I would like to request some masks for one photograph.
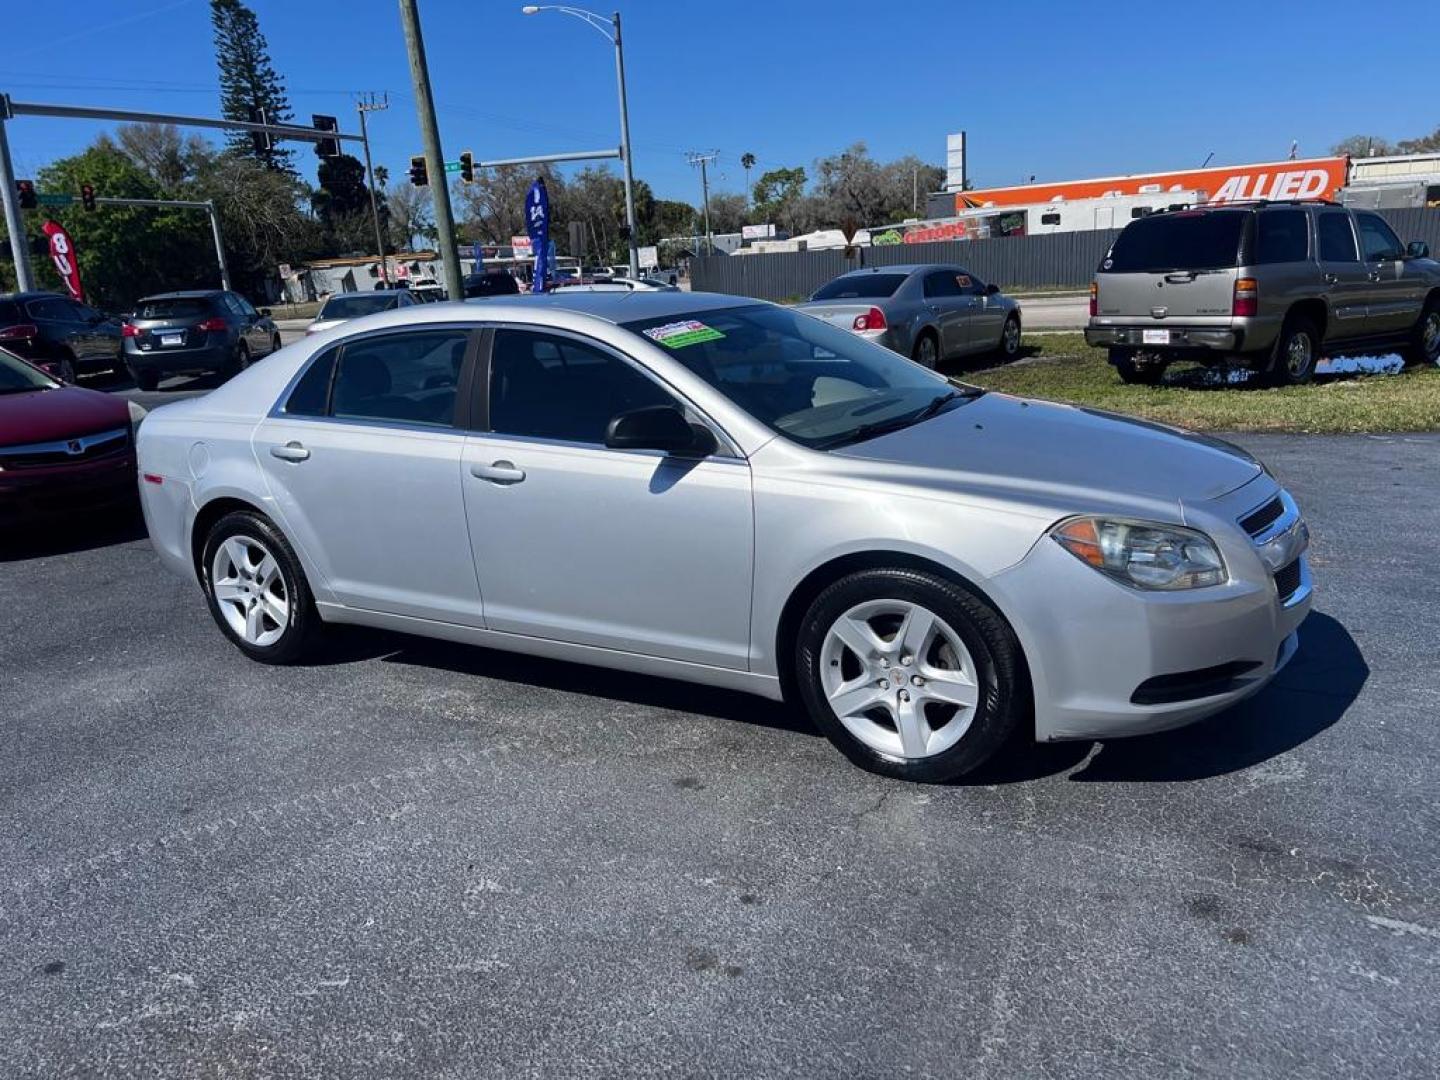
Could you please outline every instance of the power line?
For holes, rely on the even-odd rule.
[[[699,167],[702,183],[702,190],[705,233],[708,253],[713,255],[714,251],[713,238],[710,225],[708,182],[708,167],[716,162],[720,155],[720,151],[716,149],[708,152],[690,151],[686,153],[686,158],[691,167]]]

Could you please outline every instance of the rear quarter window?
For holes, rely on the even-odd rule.
[[[1257,216],[1255,264],[1273,264],[1305,261],[1309,254],[1309,230],[1308,215],[1302,210],[1265,211]]]
[[[1192,271],[1233,268],[1237,265],[1240,242],[1247,215],[1245,211],[1184,212],[1149,216],[1131,222],[1116,240],[1109,255],[1101,264],[1101,272],[1120,273],[1163,272],[1175,270]]]

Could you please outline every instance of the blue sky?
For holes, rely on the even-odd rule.
[[[1430,132],[1440,123],[1440,105],[1425,51],[1414,48],[1420,29],[1435,26],[1432,1],[1383,0],[1383,18],[1362,26],[1354,2],[1207,4],[809,0],[621,0],[637,172],[662,196],[699,201],[699,181],[684,151],[718,149],[722,154],[714,189],[739,191],[745,179],[737,158],[750,150],[764,168],[801,164],[861,139],[882,160],[912,152],[943,165],[946,132],[968,130],[971,175],[979,187],[1195,166],[1213,150],[1216,163],[1284,158],[1295,139],[1303,156],[1319,155],[1342,136],[1365,130],[1394,139]],[[556,13],[523,17],[520,0],[419,0],[446,157],[470,148],[482,159],[614,145],[619,141],[612,52],[595,29]],[[66,0],[62,18],[46,3],[8,3],[4,27],[10,41],[47,42],[44,49],[7,50],[0,62],[0,87],[16,98],[215,115],[218,102],[207,0]],[[353,92],[390,90],[392,110],[373,118],[372,142],[378,161],[400,177],[420,145],[396,3],[391,0],[251,0],[301,122],[313,112],[337,114],[354,130]],[[8,126],[18,175],[84,147],[104,125],[21,117]],[[313,181],[314,155],[299,145],[298,162]]]

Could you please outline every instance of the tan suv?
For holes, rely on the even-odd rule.
[[[1276,384],[1307,382],[1320,356],[1401,350],[1411,362],[1440,361],[1440,267],[1421,241],[1404,247],[1381,215],[1327,203],[1263,202],[1179,210],[1138,219],[1126,226],[1099,267],[1091,287],[1090,318],[1085,334],[1088,344],[1109,348],[1109,359],[1126,383],[1156,384],[1168,364],[1181,361],[1251,367]]]

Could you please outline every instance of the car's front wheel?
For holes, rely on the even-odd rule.
[[[1021,329],[1019,318],[1011,314],[1006,320],[1003,328],[998,350],[1002,358],[1008,361],[1016,358],[1019,353],[1021,342]]]
[[[254,511],[236,511],[221,518],[208,533],[202,554],[201,579],[212,616],[224,634],[249,657],[263,663],[280,664],[292,663],[303,656],[319,627],[319,619],[300,562],[288,540],[266,517]]]
[[[1019,647],[1010,628],[993,608],[968,589],[935,574],[896,568],[856,572],[827,587],[812,603],[797,635],[795,663],[799,691],[817,725],[852,762],[879,774],[920,782],[944,782],[974,770],[998,750],[1025,717],[1029,694]]]

